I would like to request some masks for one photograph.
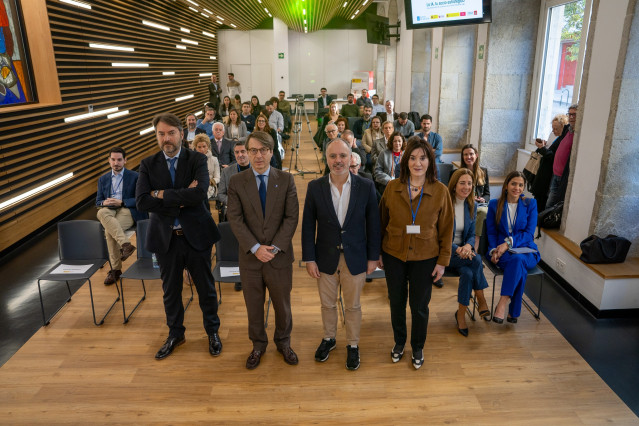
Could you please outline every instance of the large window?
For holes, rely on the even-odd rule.
[[[536,78],[538,91],[533,101],[535,110],[534,123],[530,136],[533,138],[554,139],[550,134],[552,130],[550,121],[558,114],[565,114],[569,105],[577,103],[583,63],[583,53],[585,48],[588,19],[583,18],[590,13],[586,0],[567,1],[546,0],[542,13],[544,18],[540,26],[541,34],[539,42],[543,44],[543,51],[538,53],[538,73]]]

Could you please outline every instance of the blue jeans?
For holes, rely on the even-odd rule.
[[[554,206],[560,202],[564,200],[565,194],[565,190],[562,190],[561,185],[561,176],[553,175],[550,184],[549,192],[546,204],[546,209]]]
[[[451,257],[449,265],[446,269],[455,271],[460,274],[458,289],[458,303],[465,306],[469,306],[472,290],[483,290],[489,286],[483,272],[483,267],[480,254],[471,259],[461,259],[455,252]]]

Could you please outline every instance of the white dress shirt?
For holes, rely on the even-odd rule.
[[[350,172],[346,181],[343,185],[341,195],[337,186],[333,184],[332,177],[329,173],[329,182],[331,193],[332,200],[333,204],[340,226],[343,226],[344,222],[348,209],[350,197],[351,187],[351,177]]]

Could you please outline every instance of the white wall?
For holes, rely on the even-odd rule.
[[[218,58],[222,88],[224,88],[223,95],[226,95],[227,72],[234,72],[236,80],[242,84],[242,101],[249,100],[251,95],[257,95],[262,104],[281,89],[274,90],[272,82],[274,57],[274,38],[272,30],[256,30],[250,31],[222,30],[218,33]]]
[[[326,87],[330,94],[337,94],[340,98],[350,91],[350,82],[354,71],[374,71],[374,45],[366,43],[366,30],[324,30],[306,34],[293,31],[289,31],[289,45],[290,59],[289,63],[290,89],[291,93],[312,94],[317,95],[321,87]]]

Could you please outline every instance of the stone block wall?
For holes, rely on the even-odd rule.
[[[493,16],[489,31],[487,51],[487,63],[480,144],[482,162],[492,176],[502,176],[515,169],[517,149],[524,146],[532,80],[540,5],[540,0],[518,0],[515,8],[511,0],[493,0],[492,5]]]
[[[442,136],[445,148],[459,148],[466,144],[467,132],[470,114],[470,103],[473,71],[476,25],[447,27],[444,29],[442,55],[442,67],[438,132]]]
[[[431,37],[432,29],[419,29],[413,31],[413,43],[411,73],[411,97],[410,110],[419,112],[422,115],[428,113],[430,76],[431,60]],[[418,127],[420,123],[413,123]]]
[[[637,65],[639,61],[639,1],[635,5],[634,14],[630,14],[626,22],[630,29],[623,73],[616,79],[615,84],[619,94],[617,108],[614,112],[614,124],[609,128],[603,155],[601,177],[596,196],[595,207],[591,227],[594,233],[602,237],[611,234],[622,236],[633,242],[628,256],[639,256],[639,221],[637,217],[639,210],[639,158],[637,154],[639,145],[639,133],[636,127],[636,121],[639,114],[639,69]]]

